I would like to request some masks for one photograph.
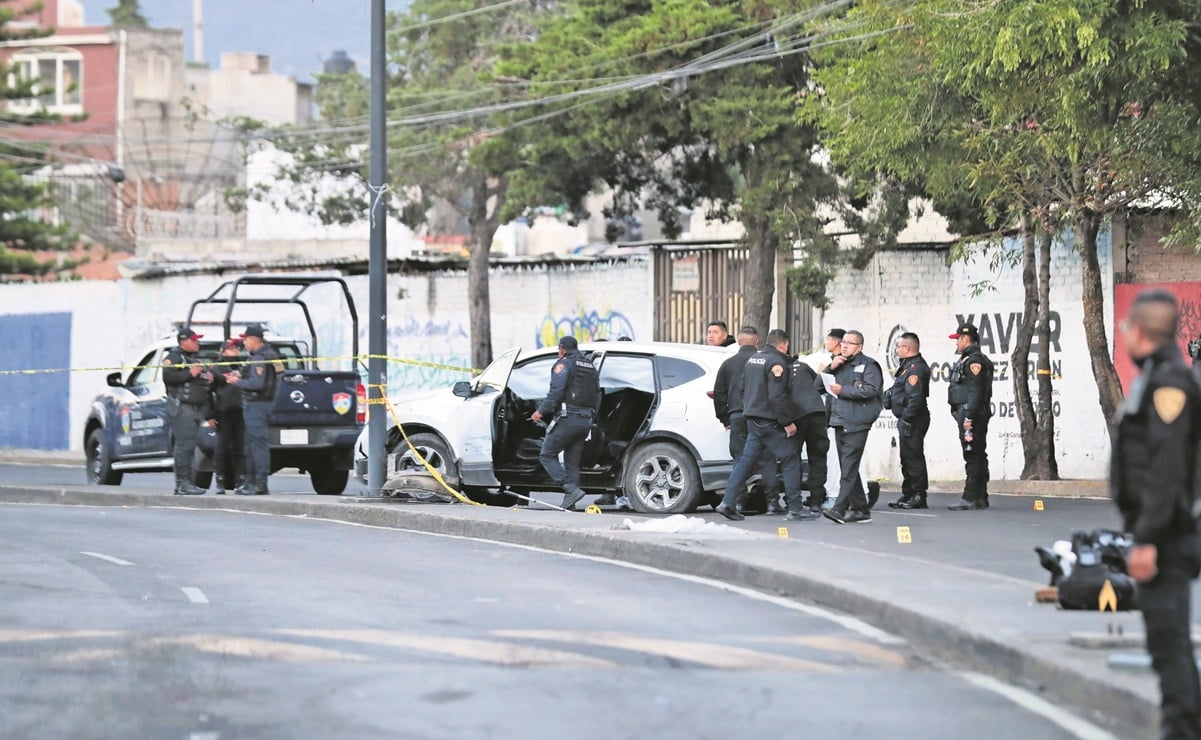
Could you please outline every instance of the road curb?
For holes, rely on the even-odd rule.
[[[476,538],[567,553],[599,557],[722,581],[730,584],[810,601],[860,618],[900,636],[937,657],[1014,683],[1100,717],[1154,734],[1158,721],[1158,707],[1138,694],[1042,656],[1033,645],[1017,646],[945,619],[934,618],[915,609],[846,588],[816,576],[785,572],[706,549],[704,540],[646,541],[608,534],[608,530],[584,531],[558,526],[508,520],[462,518],[424,509],[418,504],[379,505],[381,500],[346,498],[314,501],[228,496],[165,497],[161,494],[101,493],[73,489],[0,486],[0,502],[17,503],[162,508],[216,509],[321,518],[350,523]]]

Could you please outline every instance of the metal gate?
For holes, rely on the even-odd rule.
[[[704,343],[707,323],[714,320],[724,320],[733,334],[742,323],[750,250],[736,239],[699,243],[658,243],[651,246],[655,309],[654,314],[654,340],[687,343]],[[786,256],[782,253],[776,267],[775,316],[792,338],[795,350],[805,352],[812,343],[812,311],[809,303],[790,296],[783,278],[783,269],[787,264]]]

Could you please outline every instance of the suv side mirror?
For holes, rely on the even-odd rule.
[[[455,396],[466,398],[470,397],[473,393],[472,384],[468,381],[459,381],[454,384],[452,391]]]
[[[114,372],[106,376],[106,382],[109,387],[123,387],[122,379],[122,375],[120,371]]]

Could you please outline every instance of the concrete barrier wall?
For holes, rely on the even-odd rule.
[[[993,478],[1019,479],[1023,464],[1019,422],[1014,413],[1011,356],[1024,309],[1020,265],[1009,260],[1021,246],[1014,241],[1005,243],[1006,256],[979,252],[969,260],[948,264],[945,248],[898,250],[879,253],[864,271],[843,270],[830,289],[834,301],[822,320],[822,333],[833,327],[861,329],[865,336],[865,352],[881,361],[887,375],[897,367],[895,340],[903,331],[915,331],[921,338],[923,355],[933,368],[930,404],[933,422],[925,444],[932,480],[962,479],[964,471],[956,428],[947,406],[947,375],[956,358],[954,341],[947,338],[961,321],[970,321],[980,327],[983,350],[997,366],[993,398],[994,414],[989,433],[990,470]],[[1056,421],[1056,444],[1060,475],[1066,478],[1105,478],[1109,457],[1108,425],[1101,412],[1084,335],[1080,259],[1069,238],[1054,245],[1051,274],[1051,353]],[[894,417],[886,411],[870,436],[864,464],[870,477],[900,480]],[[1109,235],[1103,233],[1099,247],[1105,299],[1105,321],[1112,337],[1112,261]]]
[[[105,368],[138,363],[143,348],[171,331],[171,322],[184,320],[193,301],[208,295],[232,276],[192,275],[142,281],[0,284],[0,332],[7,350],[0,356],[0,370],[74,369],[68,373],[0,375],[0,392],[9,399],[0,407],[0,448],[82,449],[82,429],[92,398],[104,387]],[[493,349],[498,353],[512,347],[534,348],[553,343],[559,335],[570,332],[582,340],[652,337],[653,306],[648,262],[636,260],[622,263],[494,268],[491,283]],[[470,356],[467,279],[464,272],[387,276],[388,354],[393,357],[470,368]],[[352,343],[339,290],[329,287],[314,292],[309,304],[323,356],[350,356]],[[439,387],[469,376],[465,373],[392,362],[389,367],[390,391]],[[279,334],[307,337],[308,331],[298,312],[279,309],[249,310],[235,314],[234,333],[240,333],[246,321],[264,317]],[[360,323],[360,353],[367,353],[368,276],[346,278],[357,307]],[[196,320],[220,320],[224,315],[213,307],[198,312]],[[201,333],[222,333],[218,326],[199,326]]]

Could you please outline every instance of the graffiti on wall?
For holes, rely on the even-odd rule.
[[[570,335],[582,342],[595,341],[615,341],[623,337],[627,337],[632,340],[636,338],[632,323],[624,314],[611,310],[607,311],[589,310],[580,305],[575,313],[558,316],[548,315],[543,318],[537,331],[535,342],[538,347],[554,346],[560,337]]]
[[[1177,343],[1185,357],[1188,358],[1187,349],[1188,342],[1201,336],[1201,282],[1179,282],[1175,283],[1143,284],[1119,284],[1114,286],[1114,306],[1115,324],[1119,323],[1127,315],[1134,300],[1143,291],[1154,288],[1168,291],[1176,297],[1180,308],[1180,320],[1177,335]],[[1120,331],[1114,326],[1113,347],[1114,364],[1124,390],[1129,391],[1130,383],[1138,371],[1123,347]]]

